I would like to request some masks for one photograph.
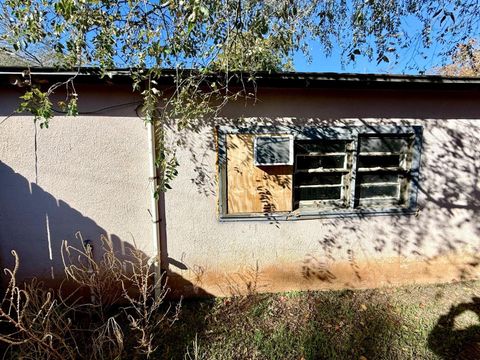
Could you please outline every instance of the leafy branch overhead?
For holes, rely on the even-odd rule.
[[[0,51],[25,59],[27,64],[41,63],[47,52],[48,64],[71,70],[86,66],[97,66],[102,76],[107,76],[112,68],[128,68],[136,90],[140,91],[144,100],[142,111],[147,121],[160,122],[175,117],[180,128],[189,128],[192,119],[198,119],[206,115],[213,116],[229,101],[240,96],[254,96],[242,86],[234,88],[228,85],[235,72],[248,72],[253,82],[257,71],[292,70],[293,56],[301,53],[310,58],[312,47],[328,55],[337,45],[341,49],[344,63],[357,60],[359,56],[380,63],[395,63],[400,61],[415,68],[415,61],[409,62],[399,56],[427,56],[433,47],[443,59],[449,58],[458,44],[465,43],[476,34],[480,21],[480,3],[475,0],[451,1],[417,0],[368,1],[360,0],[267,0],[168,0],[164,1],[116,0],[7,0],[0,3]],[[31,112],[45,127],[53,114],[51,96],[59,84],[46,88],[29,84],[20,110]],[[63,85],[67,88],[67,99],[59,104],[67,114],[77,114],[77,100],[73,77]],[[154,81],[167,68],[178,69],[174,90],[167,91]],[[210,72],[221,72],[213,81],[207,79]],[[196,70],[187,73],[184,69]]]
[[[360,55],[366,56],[371,60],[390,62],[397,61],[400,50],[405,47],[427,47],[434,43],[446,57],[456,46],[474,35],[479,23],[480,5],[476,0],[467,0],[455,2],[443,1],[395,0],[391,1],[295,0],[255,1],[201,0],[134,1],[92,0],[7,0],[0,4],[0,47],[17,55],[21,55],[44,52],[46,47],[59,65],[71,69],[81,66],[98,66],[104,75],[113,67],[150,70],[136,76],[145,79],[165,68],[208,70],[240,71],[278,70],[288,67],[294,53],[302,50],[307,56],[311,47],[323,49],[328,55],[335,43],[341,46],[346,61]]]
[[[473,39],[471,39],[465,43],[459,44],[452,56],[452,63],[441,67],[437,69],[438,73],[447,76],[466,76],[473,77],[480,76],[480,47],[477,41]]]

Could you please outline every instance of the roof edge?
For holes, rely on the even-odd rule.
[[[233,85],[245,82],[252,82],[252,76],[255,80],[256,85],[264,87],[305,88],[379,88],[383,89],[390,88],[403,88],[407,89],[418,88],[469,90],[473,89],[480,90],[480,77],[454,77],[438,75],[373,74],[351,73],[317,72],[233,72],[228,74],[218,72],[204,75],[209,79],[213,80],[228,77]],[[82,82],[129,82],[131,72],[136,69],[120,68],[107,70],[103,78],[100,69],[95,67],[84,67],[76,71],[55,68],[23,67],[0,67],[0,78],[15,76],[24,76],[28,70],[33,77],[62,79],[75,76]],[[197,71],[192,69],[184,69],[180,70],[168,68],[162,70],[158,79],[163,80],[164,84],[172,84],[176,75],[201,74]]]

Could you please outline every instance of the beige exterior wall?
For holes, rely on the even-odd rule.
[[[179,173],[165,199],[167,237],[165,243],[171,271],[172,284],[185,290],[176,274],[198,286],[198,291],[204,290],[215,295],[229,295],[254,289],[260,291],[382,286],[406,283],[448,281],[477,276],[478,269],[480,192],[479,174],[480,114],[479,93],[374,91],[267,90],[259,90],[256,103],[230,105],[224,112],[224,118],[198,128],[181,138],[187,139],[186,147],[177,152],[180,163]],[[232,124],[232,119],[241,119],[243,125],[291,124],[300,126],[393,125],[422,125],[424,134],[417,215],[397,215],[333,218],[292,221],[252,221],[218,222],[216,156],[213,134],[213,125]],[[171,141],[177,137],[172,129]]]
[[[74,117],[55,116],[48,129],[41,129],[35,125],[31,116],[15,115],[5,120],[0,126],[0,258],[2,267],[12,265],[11,249],[15,249],[20,257],[19,278],[37,277],[49,283],[62,279],[63,271],[60,249],[62,240],[68,240],[71,244],[81,245],[74,235],[79,230],[84,238],[92,240],[95,254],[100,255],[100,234],[108,235],[118,253],[128,254],[128,248],[133,242],[148,255],[154,255],[150,214],[149,153],[147,131],[143,121],[136,116],[134,104],[111,108],[107,111],[95,111],[102,108],[136,101],[129,87],[118,91],[116,87],[81,87],[77,89],[80,94],[79,111],[96,113]],[[0,111],[2,120],[16,108],[21,91],[0,90]]]
[[[168,141],[183,140],[177,150],[179,174],[162,201],[162,262],[169,267],[170,283],[177,291],[226,295],[257,291],[383,286],[414,282],[450,281],[477,276],[478,269],[480,190],[480,113],[479,92],[461,92],[301,90],[262,89],[257,93],[257,102],[230,104],[219,119],[200,123],[194,129],[178,134],[173,123],[168,130]],[[48,129],[36,129],[31,117],[18,115],[8,118],[0,126],[0,262],[3,267],[11,265],[10,249],[17,249],[21,258],[21,277],[60,278],[62,273],[60,246],[62,240],[74,241],[77,230],[98,245],[100,234],[107,234],[119,252],[124,252],[133,241],[148,255],[155,255],[150,214],[149,152],[147,130],[135,112],[135,103],[73,118],[57,116]],[[422,125],[424,138],[417,216],[399,215],[333,218],[292,221],[219,222],[217,209],[218,191],[214,125],[234,125],[241,118],[244,125],[293,124],[297,126],[400,125]],[[80,110],[84,112],[137,101],[129,87],[80,87]],[[0,90],[1,120],[15,109],[20,91]]]

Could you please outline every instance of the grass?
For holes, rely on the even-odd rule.
[[[259,294],[246,297],[225,298],[210,300],[190,300],[183,304],[180,320],[171,327],[165,329],[157,355],[157,359],[184,359],[186,353],[196,349],[198,359],[404,359],[454,359],[465,345],[480,339],[480,302],[475,298],[480,292],[480,282],[465,282],[432,286],[413,286],[373,290],[308,292],[291,292],[280,294]]]

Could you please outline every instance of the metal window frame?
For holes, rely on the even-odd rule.
[[[220,126],[216,128],[217,133],[218,167],[218,219],[223,222],[234,221],[294,221],[306,219],[314,219],[330,217],[361,217],[375,215],[415,214],[417,210],[417,199],[422,147],[422,136],[423,130],[422,126],[414,125],[410,126],[398,125],[349,126],[343,127],[314,127],[290,125],[283,126],[256,126],[246,127]],[[228,185],[227,180],[227,151],[226,136],[232,134],[242,134],[263,135],[274,134],[280,136],[292,135],[294,143],[297,140],[344,140],[353,142],[354,155],[352,159],[352,166],[350,184],[349,205],[345,208],[308,211],[300,211],[294,210],[290,212],[227,214]],[[411,152],[411,160],[409,186],[407,197],[407,206],[392,206],[365,208],[355,208],[355,202],[356,194],[357,162],[359,150],[359,135],[408,135],[409,133],[414,136]],[[292,206],[294,202],[294,194],[292,194]]]
[[[253,146],[253,151],[254,165],[258,167],[267,166],[289,166],[293,165],[294,161],[294,139],[293,135],[289,134],[255,134]],[[257,144],[258,138],[289,138],[289,158],[288,162],[278,163],[257,163],[257,152],[258,146]]]
[[[412,164],[414,149],[415,133],[408,132],[405,134],[394,134],[393,138],[405,139],[409,140],[408,149],[404,154],[404,158],[400,158],[400,165],[394,168],[390,167],[384,168],[371,168],[367,167],[361,168],[357,165],[357,173],[362,174],[389,173],[404,177],[401,183],[398,184],[398,198],[402,199],[402,188],[405,187],[404,192],[408,193],[410,186],[410,180],[406,181],[410,176],[410,171]],[[394,200],[392,199],[378,197],[376,198],[361,198],[354,192],[354,208],[361,208],[366,206],[363,204],[369,204],[373,207],[379,207],[378,204],[387,203]],[[368,156],[369,152],[365,153],[360,151],[361,143],[361,139],[371,137],[371,134],[360,133],[358,137],[359,141],[359,148],[357,149],[356,156],[358,158],[362,156]],[[377,134],[377,133],[372,136],[379,137],[392,137],[390,133]],[[355,192],[361,187],[357,182],[358,176],[354,177],[356,182]],[[391,207],[401,207],[401,205],[392,204]],[[405,198],[405,202],[409,204],[409,197]],[[405,163],[409,165],[405,167]]]
[[[349,182],[344,182],[345,176],[348,180],[352,170],[351,162],[348,158],[353,158],[354,151],[352,146],[353,142],[349,140],[329,139],[327,141],[341,141],[345,142],[345,149],[342,153],[345,158],[343,168],[332,168],[331,174],[341,174],[342,178],[342,181],[340,185],[341,195],[340,199],[313,200],[324,204],[326,209],[329,205],[333,205],[333,209],[349,208],[350,186]],[[297,162],[294,163],[293,174],[292,191],[295,192],[298,185],[295,183],[295,179],[299,171]],[[292,193],[292,204],[297,205],[295,193]],[[299,155],[295,153],[294,156],[296,162],[298,156],[311,156],[301,154]],[[310,209],[316,209],[313,205]],[[298,201],[298,206],[300,206],[300,201]],[[297,209],[301,212],[303,210]],[[342,203],[337,205],[337,203]]]

